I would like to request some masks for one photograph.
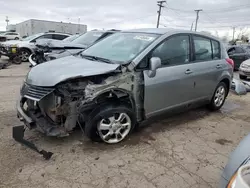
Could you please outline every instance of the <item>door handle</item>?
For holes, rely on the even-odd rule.
[[[188,68],[185,72],[185,74],[189,74],[194,73],[189,69]]]
[[[216,66],[217,69],[219,69],[223,67],[219,64],[217,65]]]

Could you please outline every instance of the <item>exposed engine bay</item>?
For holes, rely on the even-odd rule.
[[[108,101],[114,100],[116,102],[122,101],[129,104],[136,112],[139,121],[143,119],[142,111],[143,99],[143,90],[142,73],[128,72],[124,66],[124,70],[119,73],[111,73],[102,75],[92,76],[84,78],[76,78],[60,83],[53,88],[45,88],[24,84],[20,93],[24,96],[21,101],[23,110],[36,122],[36,126],[32,126],[29,128],[35,128],[48,136],[55,136],[59,137],[68,136],[71,131],[78,125],[83,126],[87,119],[89,113],[99,105]]]

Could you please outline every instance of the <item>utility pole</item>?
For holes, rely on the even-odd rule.
[[[196,20],[195,27],[195,31],[197,31],[197,26],[199,18],[199,12],[203,10],[201,9],[197,9],[199,10],[194,10],[196,13]]]
[[[6,16],[6,20],[5,20],[7,24],[8,27],[9,20],[8,16]]]
[[[193,23],[195,22],[192,22],[191,27],[190,31],[191,30],[192,32],[193,28]]]
[[[232,39],[234,42],[235,33],[235,29],[237,28],[233,27],[233,39]]]
[[[167,2],[165,1],[160,0],[162,1],[157,1],[157,5],[159,6],[159,10],[157,11],[158,15],[157,22],[157,26],[156,26],[158,29],[160,20],[161,12],[162,7],[164,7],[162,4]]]

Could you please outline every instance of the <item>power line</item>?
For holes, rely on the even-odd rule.
[[[233,11],[243,9],[241,8],[246,8],[250,7],[250,4],[247,4],[243,5],[233,6],[221,9],[207,10],[207,11],[211,13],[215,12],[219,12],[224,11],[222,12],[229,11]]]
[[[134,20],[126,20],[128,21],[125,20],[117,22],[111,23],[113,24],[117,24],[126,22],[131,21],[138,20],[142,20],[149,17],[154,16],[156,15],[154,14],[150,14],[152,15],[138,17],[133,19]]]
[[[239,10],[243,8],[247,8],[250,7],[250,4],[244,4],[246,5],[231,6],[226,8],[218,9],[210,9],[209,11],[209,9],[205,11],[212,13],[221,12],[223,13],[227,11],[234,11]],[[185,13],[190,13],[194,11],[191,10],[187,10],[174,8],[172,7],[168,7],[168,9],[177,11]]]

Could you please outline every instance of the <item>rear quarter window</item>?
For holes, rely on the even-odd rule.
[[[212,49],[211,40],[207,38],[199,36],[193,36],[194,43],[195,59],[195,60],[200,61],[205,61],[212,60],[213,58],[212,53]]]
[[[220,48],[221,50],[220,45],[220,43],[218,41],[212,40],[211,39],[212,43],[213,57],[213,59],[217,60],[215,59],[221,59],[221,55]]]

